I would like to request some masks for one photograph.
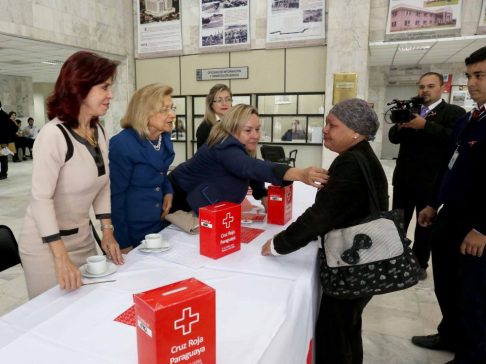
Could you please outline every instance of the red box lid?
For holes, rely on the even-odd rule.
[[[232,208],[236,206],[240,206],[241,205],[230,202],[223,202],[207,206],[199,209],[202,210],[207,210],[213,212],[219,211],[223,211],[229,208]]]
[[[156,311],[199,297],[215,291],[213,288],[205,284],[194,278],[185,280],[134,295],[134,300],[135,304],[144,306],[149,309]]]

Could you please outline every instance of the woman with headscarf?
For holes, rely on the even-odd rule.
[[[262,249],[262,255],[281,255],[291,253],[305,246],[318,237],[323,237],[333,229],[349,227],[357,224],[370,214],[367,183],[356,158],[350,151],[362,154],[368,161],[377,191],[381,210],[388,210],[388,182],[380,162],[368,142],[374,139],[379,126],[378,116],[363,99],[348,99],[335,105],[330,111],[323,129],[325,147],[330,150],[339,154],[333,162],[329,170],[330,179],[324,188],[318,191],[314,205],[306,210],[299,218],[286,229],[267,242]],[[351,364],[361,364],[363,360],[363,353],[361,331],[361,314],[372,297],[345,300],[323,295],[316,327],[316,363]],[[320,252],[321,266],[323,256]]]

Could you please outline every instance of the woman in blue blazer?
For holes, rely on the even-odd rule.
[[[125,254],[138,245],[148,233],[156,233],[162,230],[162,222],[172,206],[173,194],[173,189],[167,177],[168,168],[173,161],[175,155],[170,137],[176,110],[173,106],[171,96],[172,88],[161,84],[151,84],[136,91],[129,103],[127,111],[120,124],[124,130],[110,139],[109,153],[111,190],[112,218],[115,237]]]
[[[311,167],[305,169],[295,168],[285,165],[255,159],[260,133],[260,125],[257,111],[253,106],[241,104],[234,107],[227,112],[219,123],[213,127],[207,141],[192,158],[176,167],[168,177],[174,187],[175,193],[174,201],[171,212],[179,210],[199,212],[199,208],[223,201],[241,203],[247,194],[248,186],[252,187],[254,198],[262,200],[262,204],[267,208],[267,191],[264,186],[264,182],[281,185],[286,181],[300,181],[319,188],[325,183],[328,177],[327,172],[321,168]]]

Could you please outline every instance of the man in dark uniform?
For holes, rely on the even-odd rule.
[[[486,243],[486,115],[485,111],[486,97],[486,46],[466,58],[468,89],[472,98],[477,104],[476,108],[457,120],[452,134],[450,147],[435,184],[427,207],[419,213],[418,223],[424,227],[430,226],[438,208],[443,205],[432,228],[432,256],[435,290],[443,317],[438,329],[438,334],[426,336],[414,336],[411,341],[419,346],[431,349],[447,349],[456,352],[455,359],[447,364],[486,364],[486,253],[485,249]]]
[[[7,113],[2,109],[2,105],[0,101],[0,150],[8,146],[10,139],[10,120]],[[8,156],[4,156],[0,154],[0,180],[7,179],[8,163]]]
[[[418,214],[426,206],[442,160],[447,152],[453,126],[458,117],[466,113],[464,109],[455,105],[450,105],[441,99],[444,88],[443,75],[433,72],[425,73],[420,79],[418,95],[424,98],[424,103],[419,114],[414,114],[414,119],[407,123],[394,125],[389,132],[389,140],[395,144],[400,144],[400,148],[396,166],[393,177],[393,209],[404,209],[405,230],[407,230],[415,209]],[[427,275],[426,271],[430,255],[430,230],[417,225],[415,229],[413,250],[421,268],[421,279],[425,279]]]

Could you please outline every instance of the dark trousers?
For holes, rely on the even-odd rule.
[[[186,200],[187,196],[187,193],[181,188],[179,186],[175,180],[172,174],[170,173],[167,177],[171,183],[172,187],[173,187],[174,191],[173,201],[171,209],[169,213],[173,213],[180,210],[187,212],[193,211],[189,205]]]
[[[430,194],[429,192],[414,189],[395,186],[393,190],[393,209],[404,209],[405,231],[407,231],[413,215],[415,209],[417,217],[422,209],[426,207]],[[418,261],[421,268],[427,269],[430,256],[431,246],[431,229],[422,227],[417,222],[414,234],[414,240],[412,249]]]
[[[8,156],[0,156],[0,176],[7,176],[8,168]]]
[[[363,364],[362,325],[362,312],[372,297],[363,298],[352,300],[343,300],[323,295],[316,327],[316,364]]]
[[[471,231],[473,218],[464,209],[451,207],[446,205],[440,212],[432,227],[432,256],[435,290],[438,301],[442,312],[443,318],[438,328],[438,332],[443,340],[456,349],[456,361],[461,364],[486,364],[486,254],[479,258],[467,254],[463,256],[460,252],[460,247],[467,234]]]
[[[23,138],[21,138],[17,136],[15,136],[13,140],[13,141],[15,145],[16,151],[13,157],[13,161],[18,161],[19,159],[18,152],[19,154],[20,149],[22,149],[23,145]]]

